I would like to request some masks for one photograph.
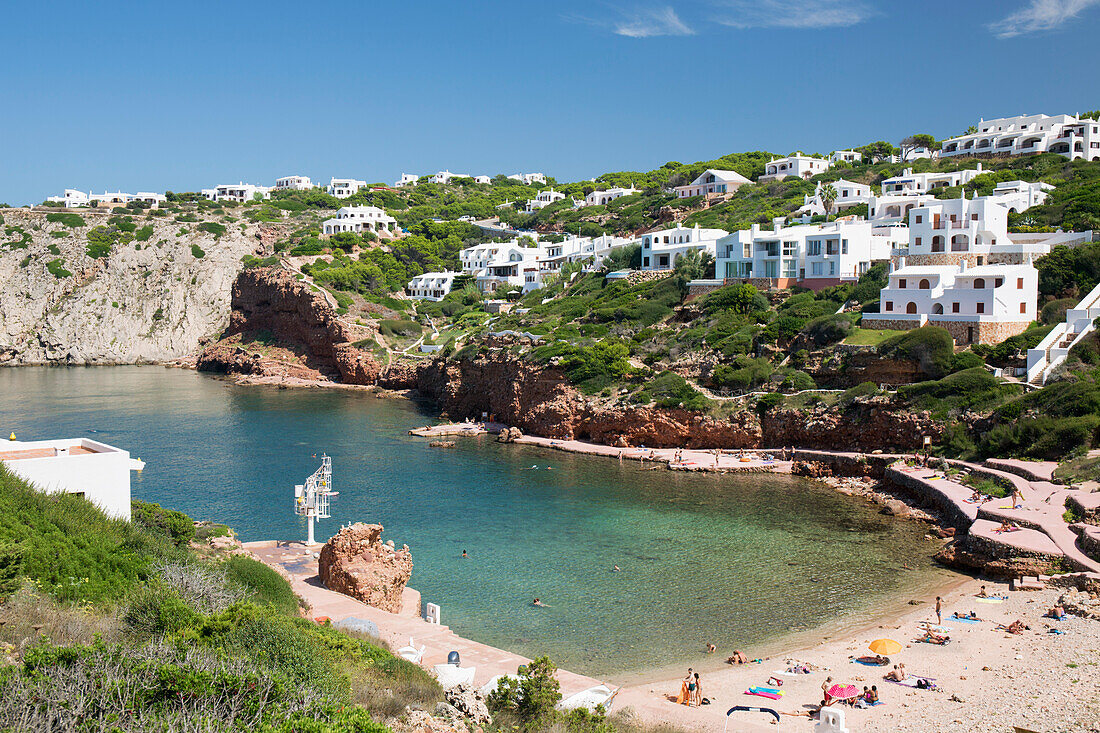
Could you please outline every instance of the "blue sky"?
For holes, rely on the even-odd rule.
[[[501,2],[268,2],[108,3],[84,2],[8,3],[0,31],[0,203],[29,204],[66,188],[190,191],[239,180],[270,185],[279,175],[304,174],[326,182],[333,175],[392,182],[403,172],[430,173],[443,168],[471,174],[541,171],[565,181],[586,178],[611,170],[647,170],[670,160],[689,162],[747,149],[824,151],[923,131],[945,138],[984,117],[1043,112],[1053,114],[1100,108],[1095,41],[1100,24],[1100,0],[724,0]]]

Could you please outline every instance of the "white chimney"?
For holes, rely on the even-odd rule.
[[[967,261],[965,258],[960,261],[959,267],[959,271],[960,273],[964,273],[966,271],[967,267]]]

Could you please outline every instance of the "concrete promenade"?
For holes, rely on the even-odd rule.
[[[318,564],[312,553],[319,551],[320,545],[309,551],[301,542],[260,541],[244,543],[244,547],[257,559],[276,569],[284,569],[290,578],[293,590],[310,604],[310,618],[327,617],[335,622],[354,617],[371,621],[377,625],[382,639],[396,649],[409,644],[410,637],[416,648],[427,647],[420,665],[430,670],[433,665],[446,663],[450,651],[459,651],[462,667],[476,667],[474,683],[479,688],[496,675],[516,673],[518,667],[529,662],[527,658],[493,647],[459,637],[445,625],[430,624],[419,616],[419,594],[409,590],[403,597],[405,604],[401,614],[394,614],[374,608],[346,595],[329,590],[322,585],[318,576]],[[603,683],[595,679],[564,670],[558,670],[557,677],[564,698]],[[445,619],[446,607],[442,611]]]

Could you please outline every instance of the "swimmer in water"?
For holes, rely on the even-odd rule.
[[[542,603],[539,598],[535,598],[533,601],[532,605],[538,607],[545,607],[545,604]]]
[[[468,555],[466,550],[464,549],[462,552],[461,557],[464,558],[468,558]]]
[[[613,570],[613,572],[620,572],[621,569],[620,568],[618,565],[614,565]]]

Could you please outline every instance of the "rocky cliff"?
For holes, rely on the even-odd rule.
[[[376,331],[371,327],[342,321],[322,295],[284,270],[273,268],[258,268],[242,272],[233,283],[231,297],[231,317],[221,340],[205,348],[198,358],[197,366],[200,370],[231,374],[328,380],[349,384],[370,385],[378,378],[380,368],[370,352],[354,344],[361,342],[371,342]]]
[[[328,589],[354,597],[370,605],[392,613],[400,613],[402,609],[402,593],[411,575],[413,565],[408,545],[398,550],[392,541],[382,542],[383,525],[357,523],[342,529],[325,544],[319,555],[319,577]]]
[[[100,258],[88,255],[89,233],[95,238],[96,227],[110,226],[111,213],[80,209],[83,225],[73,227],[47,220],[47,212],[18,209],[0,209],[0,364],[11,365],[44,363],[107,364],[168,361],[193,353],[202,341],[218,333],[229,320],[229,289],[240,268],[243,255],[264,254],[272,237],[269,226],[230,224],[221,236],[198,229],[198,224],[173,221],[170,217],[147,218],[143,213],[133,217],[140,239],[125,231]]]

